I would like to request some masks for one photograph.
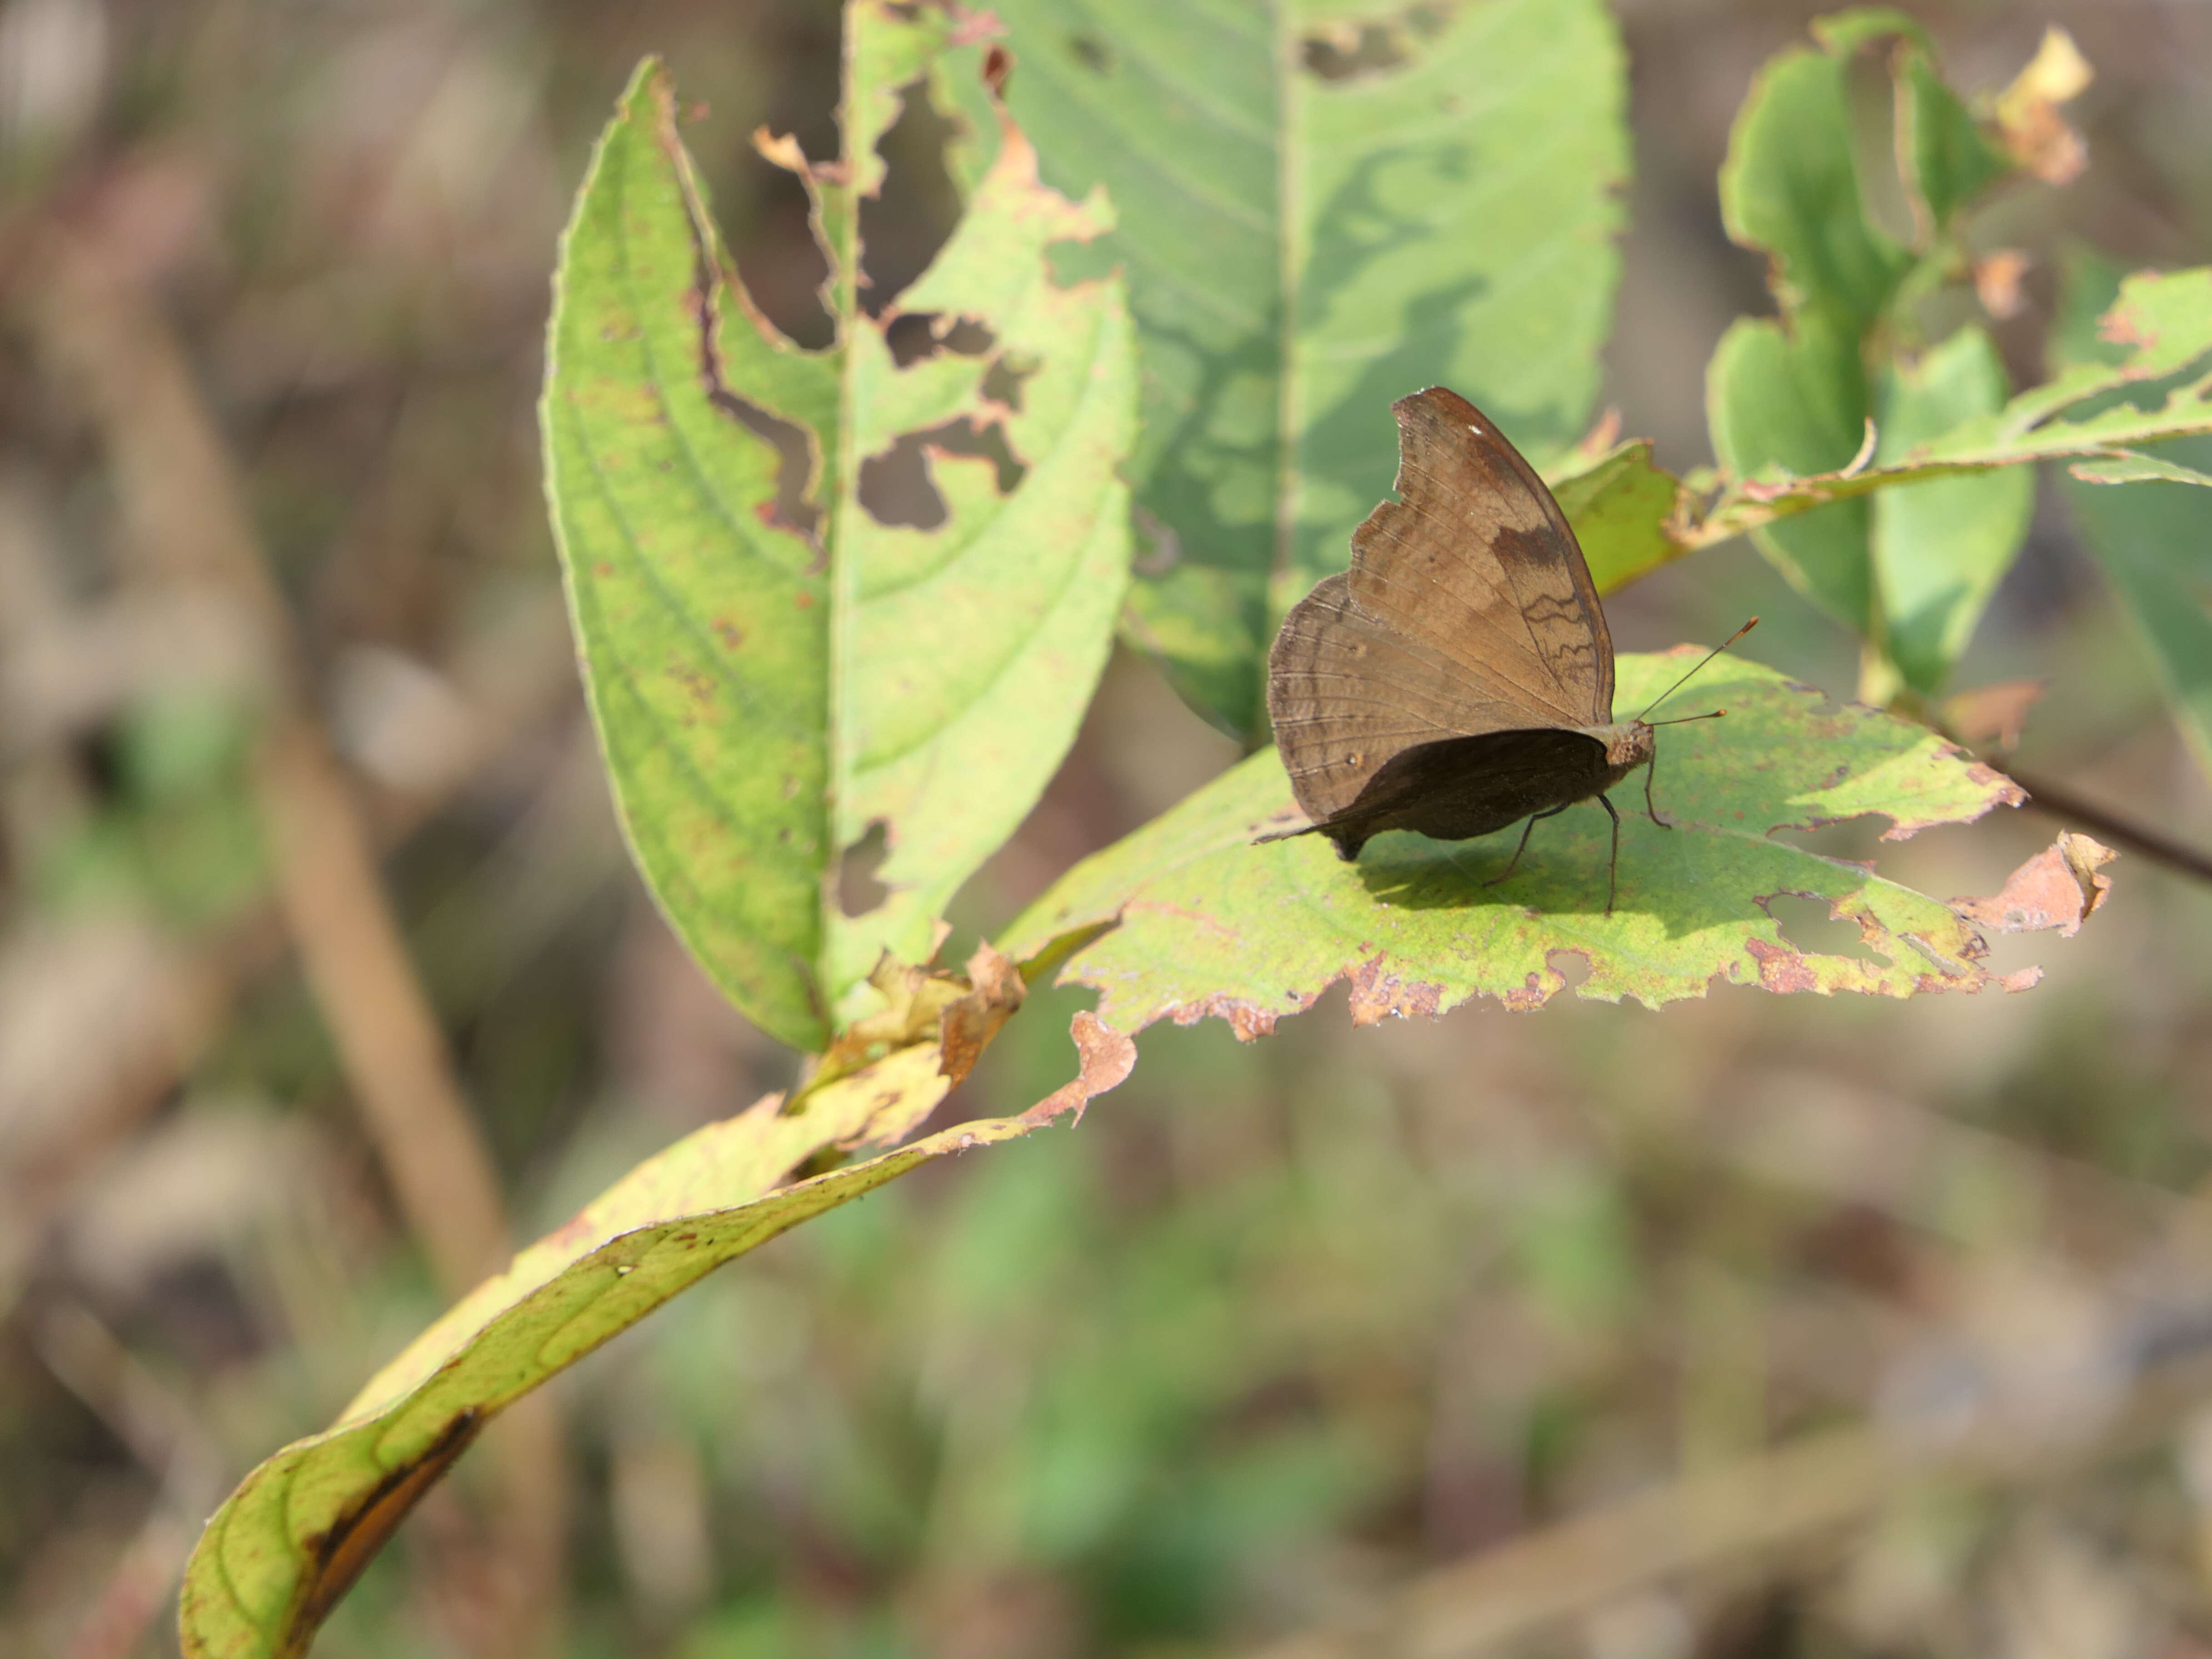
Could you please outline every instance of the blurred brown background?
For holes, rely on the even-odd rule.
[[[563,1378],[426,1503],[324,1637],[323,1654],[1054,1655],[1232,1653],[1316,1627],[1395,1618],[1413,1578],[1434,1654],[2154,1656],[2212,1654],[2212,1245],[2198,1200],[2212,1130],[2212,903],[2203,886],[2132,858],[2081,937],[2000,944],[2051,972],[2027,996],[1869,1006],[1726,992],[1665,1013],[1573,1004],[1352,1034],[1338,997],[1249,1049],[1217,1026],[1148,1036],[1138,1075],[1081,1125],[893,1188],[750,1257]],[[744,275],[774,317],[818,340],[802,204],[746,142],[763,121],[829,150],[838,19],[827,1],[4,0],[0,41],[0,1656],[169,1653],[170,1596],[200,1518],[254,1462],[319,1425],[509,1238],[542,1231],[635,1159],[788,1079],[792,1061],[722,1006],[662,927],[622,854],[579,699],[541,502],[533,407],[553,245],[591,140],[638,55],[659,51],[709,112],[690,128]],[[2034,377],[2057,251],[2078,236],[2130,264],[2212,261],[2212,9],[2185,0],[1914,5],[1967,90],[2002,86],[2057,21],[2095,65],[2081,180],[2016,191],[1988,214],[1985,242],[2039,253],[2006,349]],[[1702,365],[1729,319],[1765,307],[1759,266],[1721,234],[1712,180],[1750,75],[1821,9],[1776,0],[1625,0],[1638,169],[1608,397],[1675,467],[1703,460]],[[2212,799],[2054,495],[1961,678],[2048,677],[2024,759],[2097,800],[2212,847]],[[1141,661],[1122,659],[1048,800],[965,901],[983,928],[1231,758]],[[1717,636],[1759,610],[1755,655],[1847,694],[1855,653],[1739,546],[1664,571],[1612,607],[1624,649]],[[1885,867],[1937,893],[1988,892],[2052,827],[2011,815],[1884,850]],[[968,1110],[1026,1105],[1066,1075],[1065,1007],[1018,1023],[963,1097]],[[910,270],[952,207],[943,188],[881,216],[885,268]],[[1795,936],[1832,950],[1850,928],[1778,900]]]

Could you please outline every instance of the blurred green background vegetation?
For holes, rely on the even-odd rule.
[[[584,1656],[1210,1655],[1389,1619],[1415,1577],[1455,1637],[1437,1654],[2183,1656],[2212,1651],[2212,1395],[2188,1379],[2212,1316],[2201,1193],[2212,1136],[2212,902],[2202,884],[2126,858],[2112,901],[2075,941],[1996,946],[2051,971],[2027,996],[1865,1006],[1728,991],[1665,1013],[1583,1005],[1352,1032],[1339,994],[1251,1048],[1217,1024],[1147,1033],[1137,1075],[1079,1126],[933,1170],[811,1225],[706,1284],[554,1385],[535,1644]],[[790,1080],[792,1060],[723,1006],[665,931],[623,856],[578,692],[540,495],[534,404],[553,243],[590,141],[638,56],[661,52],[704,109],[688,128],[750,292],[804,339],[816,264],[796,185],[751,152],[760,123],[830,149],[838,20],[827,2],[7,0],[0,14],[0,1655],[168,1653],[170,1595],[200,1518],[270,1449],[318,1427],[444,1303],[272,905],[250,751],[254,672],[235,613],[131,550],[130,399],[74,373],[98,299],[50,247],[89,245],[147,289],[236,471],[466,1097],[521,1237],[544,1231],[641,1156]],[[1818,9],[1783,0],[1623,0],[1638,155],[1607,398],[1675,469],[1706,461],[1701,374],[1723,327],[1765,305],[1758,264],[1722,235],[1712,179],[1750,75]],[[2129,265],[2212,261],[2212,11],[2177,0],[1917,4],[1963,88],[2002,86],[2057,21],[2099,70],[2076,110],[2091,164],[2075,185],[2008,197],[1996,240],[2049,248],[2075,236]],[[1960,682],[2047,677],[2022,763],[2130,816],[2212,845],[2212,795],[2173,731],[2141,650],[2051,491]],[[963,904],[984,930],[1234,757],[1141,661],[1120,659],[1060,778]],[[491,1462],[478,1455],[422,1505],[321,1638],[328,1656],[512,1652],[514,1572]],[[1670,567],[1608,607],[1624,650],[1717,636],[1756,610],[1761,659],[1848,694],[1856,652],[1740,544]],[[1936,893],[1989,892],[2051,827],[2012,814],[1886,852],[1902,878]],[[1065,1079],[1066,995],[1014,1025],[952,1104],[969,1115],[1021,1109]],[[871,236],[918,264],[955,208],[921,154]],[[2027,383],[2058,296],[2043,265],[1999,337]],[[1588,1515],[1633,1518],[1595,1550],[1560,1528]],[[1802,943],[1850,930],[1777,900]]]

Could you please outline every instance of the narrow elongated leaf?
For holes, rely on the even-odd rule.
[[[814,167],[787,140],[763,148],[805,180],[832,270],[824,291],[839,336],[824,353],[797,350],[752,308],[729,264],[678,133],[673,87],[657,65],[641,69],[599,146],[562,246],[543,414],[550,499],[596,717],[632,848],[679,933],[741,1010],[787,1042],[823,1048],[880,951],[918,959],[949,896],[1019,822],[1063,756],[1105,659],[1126,580],[1127,495],[1118,473],[1133,434],[1134,347],[1116,277],[1054,282],[1047,249],[1100,235],[1111,222],[1102,198],[1076,204],[1040,185],[1028,141],[1007,124],[949,242],[898,304],[873,317],[860,308],[860,207],[884,182],[878,142],[962,27],[945,12],[858,0],[848,8],[843,161]],[[867,466],[917,447],[929,481],[915,523],[886,523],[862,491]],[[888,896],[855,917],[837,903],[839,856],[880,829],[887,855],[875,875]],[[901,366],[887,332],[901,316],[927,319],[930,349]],[[1020,476],[1009,488],[987,454],[952,452],[958,434],[995,434]]]
[[[1829,860],[1774,835],[1868,813],[1889,817],[1891,840],[2023,799],[2014,785],[1919,728],[1862,708],[1840,706],[1755,664],[1721,659],[1701,684],[1730,711],[1725,721],[1662,734],[1656,799],[1677,827],[1662,829],[1638,810],[1623,810],[1618,908],[1607,917],[1607,818],[1592,804],[1539,824],[1518,873],[1490,887],[1514,849],[1511,832],[1455,844],[1392,832],[1348,865],[1317,836],[1253,846],[1254,835],[1297,823],[1286,779],[1273,751],[1255,756],[1145,829],[1069,872],[1013,929],[1015,939],[1044,938],[1072,923],[1119,915],[1121,925],[1076,955],[1062,977],[1099,989],[1101,1018],[1119,1030],[1218,1015],[1249,1036],[1310,1006],[1338,978],[1352,981],[1354,1020],[1441,1011],[1480,994],[1522,1007],[1538,1006],[1566,985],[1558,955],[1579,957],[1586,971],[1578,995],[1654,1005],[1703,994],[1716,981],[1786,991],[1855,991],[1895,996],[1940,989],[2021,988],[2034,973],[1997,980],[1983,969],[1984,940],[1948,904],[1856,866]],[[1784,894],[1814,898],[1859,928],[1864,957],[1834,955],[1794,943],[1768,906]],[[1695,659],[1682,650],[1620,659],[1618,708],[1637,708]],[[1632,779],[1621,805],[1642,806]]]
[[[830,1154],[900,1139],[929,1114],[1022,999],[1022,976],[988,949],[970,966],[974,984],[910,969],[878,973],[884,1005],[855,1035],[850,1065],[825,1066],[824,1080],[791,1101],[772,1094],[737,1116],[700,1130],[642,1164],[460,1302],[368,1382],[330,1430],[283,1449],[253,1471],[210,1519],[187,1568],[179,1611],[180,1635],[189,1659],[273,1659],[301,1653],[337,1599],[426,1490],[449,1468],[489,1418],[720,1266],[803,1222],[941,1156],[1019,1137],[1073,1112],[1126,1078],[1135,1056],[1128,1041],[1079,1013],[1073,1030],[1082,1063],[1076,1079],[1020,1116],[969,1122],[806,1180],[790,1177]]]
[[[1603,0],[1480,0],[1429,8],[1227,0],[998,0],[1016,58],[1008,100],[1042,155],[1046,177],[1072,193],[1107,185],[1121,231],[1097,257],[1124,260],[1141,340],[1144,418],[1133,475],[1155,549],[1133,592],[1131,636],[1162,660],[1188,699],[1233,732],[1263,733],[1265,656],[1279,618],[1319,577],[1343,565],[1347,533],[1390,484],[1396,453],[1391,400],[1437,381],[1473,396],[1540,459],[1579,435],[1594,398],[1618,264],[1613,244],[1626,161],[1621,46]]]

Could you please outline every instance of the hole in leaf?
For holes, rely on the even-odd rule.
[[[1555,949],[1547,952],[1546,962],[1547,968],[1560,975],[1564,982],[1562,991],[1571,992],[1588,981],[1591,975],[1592,967],[1589,952],[1578,949]]]
[[[1302,59],[1306,70],[1326,81],[1342,82],[1378,76],[1406,66],[1419,46],[1441,33],[1446,20],[1442,6],[1419,3],[1393,17],[1366,23],[1340,22],[1310,33],[1302,43]]]
[[[1006,441],[1002,424],[996,422],[980,428],[965,418],[944,426],[901,436],[887,451],[862,461],[859,482],[860,502],[879,524],[930,531],[939,529],[949,520],[949,510],[932,477],[930,453],[985,458],[994,465],[998,493],[1010,495],[1027,471]]]
[[[1785,826],[1771,831],[1768,837],[1829,859],[1865,866],[1872,863],[1877,855],[1881,831],[1887,827],[1888,819],[1876,815],[1863,815],[1814,824],[1809,827]]]
[[[805,185],[797,176],[749,152],[744,163],[755,203],[750,228],[731,250],[741,282],[757,308],[778,332],[807,351],[825,349],[834,343],[836,330],[819,289],[829,272],[829,261],[812,232]]]
[[[887,168],[878,193],[862,200],[860,210],[864,307],[878,316],[928,266],[948,239],[960,212],[960,194],[945,161],[946,146],[963,132],[934,106],[924,82],[916,81],[901,91],[902,111],[878,146]]]
[[[820,509],[807,495],[812,459],[806,434],[799,425],[770,413],[726,389],[717,368],[709,376],[709,398],[717,410],[732,417],[776,450],[779,460],[776,497],[768,514],[770,522],[794,532],[819,549]]]
[[[1023,386],[1026,380],[1036,373],[1039,366],[1035,360],[1010,353],[1002,355],[988,368],[979,388],[984,397],[1017,412],[1022,409]]]
[[[1093,73],[1103,76],[1112,73],[1115,66],[1115,58],[1105,41],[1097,35],[1086,33],[1078,33],[1068,36],[1068,49],[1078,63]]]
[[[988,355],[996,344],[996,336],[988,325],[976,319],[963,317],[945,325],[941,312],[900,313],[888,316],[884,324],[885,340],[896,368],[904,368],[944,352],[977,358]]]
[[[936,355],[939,346],[933,331],[938,313],[898,313],[886,320],[884,328],[885,343],[896,366],[902,369]]]
[[[733,190],[717,179],[714,195],[740,205],[735,216],[725,210],[724,222],[745,227],[729,246],[741,279],[758,310],[781,335],[810,351],[826,349],[835,341],[835,326],[821,292],[830,264],[811,222],[807,186],[798,174],[765,157],[749,144],[730,145]],[[789,136],[815,164],[836,157],[839,145],[835,114],[840,56],[833,20],[826,38],[817,33],[818,26],[799,26],[805,39],[795,41],[789,76],[781,77],[761,123],[769,132]]]
[[[997,343],[997,336],[988,325],[977,319],[962,316],[940,335],[939,344],[944,350],[957,355],[981,357],[988,355]]]
[[[848,919],[865,915],[881,907],[890,896],[890,890],[877,877],[889,854],[887,822],[878,818],[871,823],[863,837],[846,848],[841,858],[837,883],[838,901],[841,911]]]
[[[1777,923],[1787,940],[1802,952],[1881,963],[1888,959],[1867,945],[1856,921],[1831,915],[1828,902],[1796,894],[1784,893],[1766,896],[1759,902]]]

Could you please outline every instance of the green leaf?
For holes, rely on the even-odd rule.
[[[1609,322],[1626,153],[1622,47],[1603,0],[1487,0],[1432,8],[1227,0],[998,0],[1016,58],[1007,97],[1042,155],[1047,178],[1073,193],[1106,184],[1121,217],[1121,234],[1092,258],[1123,261],[1141,340],[1142,431],[1132,473],[1155,550],[1133,593],[1131,638],[1161,659],[1190,702],[1235,733],[1263,734],[1265,658],[1279,617],[1321,576],[1344,565],[1347,533],[1389,489],[1396,462],[1391,401],[1437,381],[1471,395],[1538,459],[1565,448],[1587,422]]]
[[[1648,440],[1622,443],[1576,472],[1547,480],[1557,501],[1568,516],[1600,593],[1611,592],[1680,554],[1680,545],[1670,532],[1683,508],[1680,482],[1655,464]]]
[[[1020,822],[1065,753],[1107,654],[1126,580],[1127,495],[1118,472],[1133,435],[1134,346],[1116,278],[1061,285],[1050,277],[1047,248],[1103,234],[1111,222],[1102,198],[1077,205],[1038,185],[1028,142],[1007,127],[949,241],[924,275],[880,317],[860,309],[860,205],[882,185],[878,142],[950,40],[947,14],[860,0],[847,9],[846,163],[811,167],[788,140],[763,145],[806,185],[832,270],[824,291],[839,336],[826,352],[799,351],[757,314],[731,269],[678,131],[674,88],[658,65],[641,68],[599,144],[562,246],[543,411],[549,491],[594,713],[633,852],[675,926],[717,983],[763,1029],[802,1048],[824,1046],[880,951],[917,960],[951,895]],[[864,464],[919,437],[942,520],[929,525],[882,523],[861,497]],[[881,904],[850,918],[837,905],[839,856],[882,827]],[[1009,490],[990,458],[930,447],[929,436],[959,428],[999,434],[1022,474]],[[901,368],[885,332],[898,314],[929,314],[939,349]],[[956,321],[988,330],[981,354],[954,349],[945,337]]]
[[[1118,914],[1121,925],[1076,954],[1062,977],[1100,990],[1099,1017],[1119,1030],[1218,1015],[1249,1036],[1309,1006],[1338,978],[1350,980],[1354,1021],[1444,1010],[1480,994],[1521,1008],[1542,1003],[1566,984],[1557,955],[1582,959],[1581,996],[1657,1005],[1703,994],[1715,980],[1785,991],[1856,991],[1896,996],[1936,989],[2020,988],[2033,973],[1999,980],[1983,969],[1984,940],[1949,905],[1858,866],[1820,856],[1774,834],[1871,813],[1891,817],[1890,840],[2022,799],[2017,787],[1920,728],[1856,706],[1841,706],[1759,665],[1723,658],[1699,683],[1729,713],[1726,720],[1662,734],[1656,799],[1679,827],[1663,830],[1638,809],[1623,811],[1617,911],[1606,917],[1607,819],[1592,805],[1539,825],[1518,873],[1504,886],[1485,886],[1513,852],[1513,834],[1446,844],[1399,832],[1377,838],[1358,864],[1342,863],[1318,836],[1252,846],[1255,834],[1296,823],[1287,781],[1273,751],[1255,756],[1144,829],[1072,871],[1012,930],[1019,941]],[[1767,907],[1779,895],[1811,896],[1858,927],[1861,957],[1800,948]],[[1636,709],[1695,659],[1686,647],[1668,654],[1620,658],[1618,708]]]
[[[1823,313],[1811,311],[1799,317],[1793,331],[1773,321],[1740,319],[1723,337],[1708,368],[1708,414],[1716,453],[1725,469],[1740,477],[1827,473],[1844,468],[1864,446],[1870,407],[1856,338]],[[1800,592],[1863,635],[1875,632],[1869,553],[1870,516],[1864,503],[1850,502],[1753,532],[1758,547]]]
[[[1767,255],[1781,321],[1741,321],[1723,340],[1708,370],[1709,416],[1717,456],[1738,477],[1839,472],[1860,454],[1876,405],[1867,367],[1894,349],[1894,337],[1912,335],[1912,297],[1958,274],[1956,220],[1965,205],[2012,168],[1937,72],[1924,29],[1893,9],[1864,9],[1815,24],[1822,50],[1787,52],[1762,70],[1734,126],[1720,184],[1724,220],[1735,240]],[[2016,486],[1990,483],[1890,507],[1881,522],[1862,505],[1841,504],[1753,530],[1756,544],[1800,591],[1862,635],[1887,647],[1886,606],[1902,599],[1909,606],[1899,669],[1916,686],[1939,682],[1986,599],[1983,578],[1994,580],[2019,544],[2010,520]],[[1850,95],[1854,53],[1884,41],[1896,111],[1893,161],[1914,210],[1923,260],[1880,229],[1869,214]],[[1937,379],[1926,390],[1910,374],[1884,393],[1882,453],[1888,455],[2002,404],[2005,383],[1987,392],[1977,374],[1982,347],[1954,341],[1929,355]],[[1978,501],[1996,516],[1973,527],[1971,550],[1934,540],[1971,522]],[[1942,555],[1933,568],[1921,558],[1923,542]]]
[[[986,951],[970,968],[977,987],[932,997],[945,975],[879,975],[891,994],[878,1018],[894,1036],[920,1037],[786,1100],[772,1094],[736,1116],[698,1131],[631,1171],[564,1226],[519,1254],[507,1271],[478,1286],[371,1380],[329,1430],[286,1447],[252,1472],[210,1521],[187,1566],[180,1602],[179,1629],[187,1659],[275,1659],[304,1653],[319,1624],[418,1498],[446,1472],[489,1418],[723,1264],[796,1225],[939,1157],[1022,1136],[1083,1106],[1126,1078],[1135,1056],[1130,1042],[1079,1012],[1073,1030],[1082,1063],[1077,1079],[1020,1116],[972,1121],[827,1173],[793,1178],[854,1146],[898,1139],[933,1109],[1021,996],[1011,964]]]
[[[1763,67],[1735,120],[1719,180],[1723,222],[1732,239],[1770,256],[1770,282],[1785,317],[1794,319],[1808,310],[1825,311],[1841,329],[1856,334],[1881,313],[1911,264],[1911,255],[1869,221],[1858,173],[1849,91],[1850,48],[1857,44],[1859,30],[1842,26],[1831,33],[1842,52],[1790,51]]]
[[[2027,468],[2015,467],[1887,489],[1874,498],[1872,544],[1881,645],[1908,684],[1927,696],[1937,694],[2027,535],[2033,503],[2033,477]],[[1915,363],[1898,366],[1885,389],[1876,459],[1892,461],[2004,404],[2009,387],[2002,359],[1986,331],[1970,325]]]

